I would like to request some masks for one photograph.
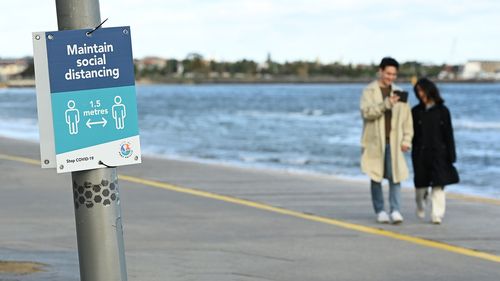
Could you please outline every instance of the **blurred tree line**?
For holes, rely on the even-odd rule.
[[[259,78],[266,77],[270,78],[289,77],[295,77],[299,79],[308,79],[316,77],[330,77],[348,79],[371,79],[377,76],[378,64],[342,64],[337,62],[324,64],[317,61],[296,61],[280,63],[272,60],[270,55],[264,63],[259,63],[252,60],[244,59],[232,62],[216,61],[212,59],[206,59],[201,55],[197,53],[190,53],[184,60],[168,59],[157,59],[155,64],[144,64],[139,61],[136,62],[136,74],[137,78],[143,78],[158,79],[171,77],[184,78]],[[428,65],[413,61],[401,63],[399,71],[399,78],[410,78],[414,76],[419,77],[424,76],[435,78],[439,73],[443,69],[444,65]]]
[[[198,53],[189,53],[184,60],[156,58],[145,58],[141,60],[136,60],[134,65],[136,77],[140,79],[149,79],[155,81],[160,81],[171,79],[209,79],[267,79],[271,80],[286,77],[302,81],[312,81],[316,78],[325,78],[322,80],[369,80],[377,76],[378,64],[342,64],[338,62],[324,64],[317,61],[297,61],[280,63],[273,61],[269,54],[266,61],[262,63],[244,59],[233,62],[216,61],[212,59],[206,59]],[[401,63],[398,78],[409,79],[414,76],[419,77],[424,76],[437,79],[438,74],[444,69],[446,65],[429,65],[414,61]],[[17,76],[21,78],[34,78],[33,58],[27,56],[26,60],[28,67]]]

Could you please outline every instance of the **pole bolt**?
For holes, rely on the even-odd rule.
[[[59,167],[61,170],[64,169],[64,165],[60,165]]]

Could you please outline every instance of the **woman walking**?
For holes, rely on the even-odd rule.
[[[445,186],[459,182],[458,174],[453,164],[456,160],[455,146],[451,118],[448,108],[444,105],[444,101],[441,97],[438,89],[434,83],[426,78],[420,78],[414,86],[414,91],[419,103],[412,110],[412,114],[414,122],[414,135],[413,142],[412,159],[414,170],[414,182],[416,189],[416,194],[417,216],[423,220],[425,217],[425,206],[427,201],[428,189],[432,186],[431,199],[432,208],[431,215],[431,221],[435,224],[440,224],[444,216],[446,203],[444,190]]]

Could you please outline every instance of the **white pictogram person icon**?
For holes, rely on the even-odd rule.
[[[112,116],[114,120],[115,118],[116,129],[124,129],[125,125],[124,120],[126,116],[126,106],[121,103],[123,99],[119,96],[115,96],[114,100],[115,104],[115,105],[112,106]]]
[[[72,100],[69,100],[67,104],[68,108],[65,112],[65,120],[68,125],[68,127],[70,135],[73,135],[78,134],[78,124],[80,121],[79,110],[75,108],[76,103]]]

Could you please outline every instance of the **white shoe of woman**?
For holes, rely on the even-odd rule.
[[[437,225],[441,224],[442,220],[442,218],[435,216],[433,216],[432,219],[432,223],[435,224],[439,224]]]

